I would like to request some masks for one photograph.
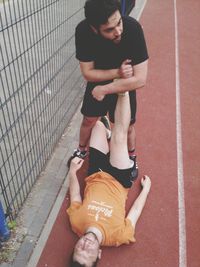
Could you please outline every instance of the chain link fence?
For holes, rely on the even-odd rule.
[[[74,38],[75,27],[84,16],[83,6],[85,1],[81,0],[0,0],[0,199],[5,211],[11,220],[15,218],[54,149],[57,143],[81,101],[83,96],[83,82],[75,55]],[[135,1],[122,2],[126,14],[133,6]]]
[[[12,218],[16,216],[31,189],[67,125],[82,99],[82,92],[81,87],[82,81],[77,60],[75,59],[74,36],[75,26],[83,17],[83,7],[84,1],[80,0],[28,0],[10,0],[0,2],[0,83],[0,104],[1,108],[0,117],[0,179],[1,201],[5,210]]]

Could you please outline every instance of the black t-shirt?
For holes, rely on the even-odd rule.
[[[109,40],[102,38],[101,36],[94,33],[91,28],[85,20],[81,21],[76,28],[75,38],[76,48],[76,58],[80,61],[84,62],[88,62],[93,61],[96,69],[108,69],[119,68],[125,59],[132,59],[132,65],[136,65],[148,59],[148,54],[145,40],[142,28],[138,21],[131,17],[123,17],[123,30],[121,42],[118,45]]]

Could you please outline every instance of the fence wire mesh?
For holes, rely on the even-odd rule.
[[[84,1],[78,0],[69,1],[65,0],[10,0],[0,2],[0,83],[0,104],[1,108],[0,119],[0,180],[1,200],[4,207],[11,217],[15,217],[52,152],[55,145],[58,141],[71,117],[80,103],[83,94],[80,89],[82,81],[77,60],[75,60],[74,35],[75,27],[83,17],[83,7]]]

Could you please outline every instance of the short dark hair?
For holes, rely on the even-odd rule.
[[[87,0],[85,3],[84,10],[85,8],[85,15],[86,19],[90,25],[94,26],[97,30],[100,26],[101,25],[107,23],[108,19],[112,14],[118,10],[121,14],[121,4],[119,0]]]
[[[70,258],[70,267],[85,267],[85,265],[83,264],[78,263],[80,262],[74,261],[73,257],[74,253],[74,249],[73,251]],[[95,262],[94,261],[92,267],[96,267],[99,260],[99,259],[98,255]]]

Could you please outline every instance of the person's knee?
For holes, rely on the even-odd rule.
[[[101,121],[97,120],[95,123],[95,125],[93,127],[92,131],[95,132],[100,132],[98,133],[102,132],[105,132],[105,127]]]
[[[133,134],[135,134],[135,129],[134,124],[130,124],[128,130],[128,135]]]
[[[98,119],[95,123],[94,127],[98,129],[102,129],[105,128],[105,127],[101,121],[99,120]]]
[[[134,141],[135,143],[136,135],[135,129],[134,125],[130,125],[128,131],[128,140],[130,140],[130,139]]]
[[[82,126],[85,127],[89,127],[87,128],[92,127],[90,128],[94,127],[94,126],[98,119],[97,117],[84,117],[82,122]]]

